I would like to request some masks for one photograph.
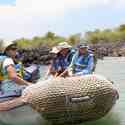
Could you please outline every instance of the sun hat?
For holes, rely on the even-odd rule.
[[[17,44],[16,43],[8,42],[10,43],[6,43],[4,46],[5,50],[4,51],[12,50],[16,50],[17,48]]]
[[[73,47],[66,42],[62,42],[60,43],[59,43],[57,47],[64,49],[65,48],[69,48]]]
[[[66,42],[62,42],[60,43],[56,46],[54,46],[50,52],[51,53],[55,53],[56,54],[60,52],[62,50],[66,48],[70,48],[73,47]]]

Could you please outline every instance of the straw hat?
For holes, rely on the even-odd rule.
[[[63,49],[65,48],[69,48],[73,47],[66,42],[62,42],[58,44],[58,48],[59,47]]]
[[[12,42],[9,42],[4,45],[5,50],[4,51],[10,50],[13,49],[17,49],[17,44]]]
[[[49,52],[51,53],[55,53],[56,54],[60,52],[62,50],[66,48],[71,48],[73,46],[71,46],[66,42],[61,42],[63,43],[59,43],[57,46],[53,47],[51,51]]]

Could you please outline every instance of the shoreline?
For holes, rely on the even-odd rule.
[[[21,56],[21,61],[25,64],[23,65],[35,64],[46,65],[50,64],[51,61],[53,57],[52,54],[49,53],[51,49],[52,48],[50,48],[46,46],[42,46],[38,48],[32,48],[28,49],[28,48],[19,49],[19,52]],[[106,44],[108,43],[104,43],[100,44],[96,44],[90,45],[90,51],[91,49],[94,55],[97,60],[99,59],[103,59],[105,57],[125,57],[125,43],[118,43],[116,44],[112,43]]]

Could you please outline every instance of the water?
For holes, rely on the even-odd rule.
[[[96,70],[95,72],[99,74],[103,75],[107,77],[113,81],[119,92],[120,97],[116,104],[110,112],[103,118],[99,120],[93,122],[89,122],[82,124],[79,125],[125,125],[125,95],[124,91],[125,85],[125,57],[121,57],[119,58],[115,57],[111,58],[109,56],[108,58],[104,58],[104,60],[99,60],[97,66]]]
[[[91,122],[88,122],[80,124],[81,125],[125,125],[125,104],[125,96],[124,92],[125,84],[125,57],[115,58],[114,56],[113,58],[107,57],[109,58],[104,58],[104,60],[99,60],[97,66],[95,73],[101,74],[107,77],[112,80],[116,86],[118,90],[120,95],[120,99],[118,100],[116,104],[110,112],[103,118],[99,120]],[[36,112],[34,111],[29,107],[27,106],[23,106],[25,107],[18,108],[15,110],[10,111],[8,112],[0,113],[0,125],[51,125],[46,121]],[[41,72],[42,76],[45,76],[46,67],[44,66],[41,67]]]

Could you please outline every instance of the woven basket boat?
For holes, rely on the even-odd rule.
[[[104,77],[97,75],[88,75],[80,77],[59,78],[50,80],[42,81],[41,81],[34,85],[32,85],[28,87],[24,90],[23,97],[25,97],[25,101],[34,109],[40,113],[44,118],[50,121],[55,124],[73,124],[82,122],[87,121],[96,120],[103,117],[104,116],[109,112],[115,103],[117,99],[118,95],[118,93],[111,82]]]

